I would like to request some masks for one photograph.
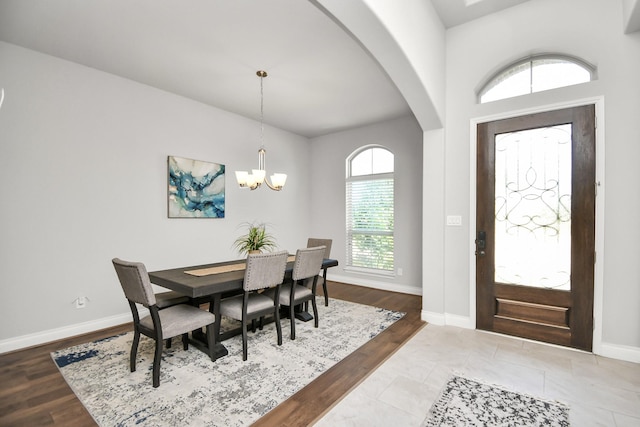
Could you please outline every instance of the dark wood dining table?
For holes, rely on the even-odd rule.
[[[224,296],[241,293],[243,289],[245,259],[169,269],[149,272],[149,277],[152,283],[183,294],[190,297],[195,301],[209,301],[209,309],[216,317],[214,328],[215,341],[214,358],[218,358],[227,355],[228,351],[221,341],[220,326],[221,322],[220,309],[220,301]],[[294,263],[294,256],[290,256],[285,273],[285,281],[291,280]],[[334,259],[324,259],[322,266],[326,277],[327,269],[338,265],[338,261]],[[196,338],[193,343],[199,348],[207,344]]]

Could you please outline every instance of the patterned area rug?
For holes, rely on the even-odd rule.
[[[444,388],[440,396],[433,405],[422,425],[424,427],[447,426],[536,426],[564,427],[569,426],[569,408],[561,403],[548,401],[537,398],[458,376],[453,376]]]
[[[277,346],[275,326],[272,322],[262,329],[248,335],[248,360],[243,363],[241,335],[223,342],[230,354],[212,363],[206,354],[192,346],[184,352],[180,338],[175,338],[171,349],[165,349],[161,365],[160,388],[153,389],[151,381],[154,342],[150,338],[141,337],[137,360],[137,372],[129,372],[129,354],[133,333],[128,333],[54,352],[52,356],[68,384],[100,426],[170,426],[183,425],[206,426],[246,426],[252,423],[302,388],[325,371],[384,330],[402,317],[402,313],[331,299],[327,308],[319,301],[318,305],[320,324],[318,329],[313,328],[313,322],[296,322],[296,341],[289,340],[289,319],[282,319],[283,345]]]

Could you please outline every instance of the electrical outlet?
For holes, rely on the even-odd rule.
[[[403,269],[401,268],[397,268],[397,274],[398,276],[402,276],[403,274]]]
[[[86,307],[88,299],[87,297],[81,296],[75,300],[75,306],[77,309],[81,309]]]

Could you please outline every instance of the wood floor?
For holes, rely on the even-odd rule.
[[[385,331],[337,364],[255,423],[254,426],[307,426],[319,418],[397,349],[419,329],[425,324],[420,319],[421,297],[332,282],[329,282],[329,297],[406,312],[405,316]],[[68,347],[132,330],[131,323],[59,341],[32,348],[0,355],[0,426],[95,426],[96,424],[68,386],[50,357],[50,352]]]

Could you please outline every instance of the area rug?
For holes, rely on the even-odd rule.
[[[129,372],[129,353],[133,336],[132,332],[76,346],[52,353],[52,357],[66,381],[99,426],[246,426],[252,423],[302,388],[328,369],[401,318],[403,313],[332,299],[327,307],[319,303],[319,328],[313,328],[313,322],[296,322],[296,340],[289,340],[289,319],[282,319],[283,345],[277,346],[275,326],[272,322],[248,336],[248,360],[243,363],[241,335],[223,342],[230,354],[213,362],[204,353],[192,346],[185,352],[179,338],[175,338],[171,349],[165,349],[161,364],[160,388],[152,388],[151,374],[154,348],[153,340],[141,336],[138,354],[136,372]]]
[[[558,402],[545,400],[508,390],[503,388],[458,376],[453,376],[445,386],[440,396],[432,406],[427,417],[422,424],[423,427],[448,426],[539,426],[562,427],[569,426],[569,408],[565,405]]]

